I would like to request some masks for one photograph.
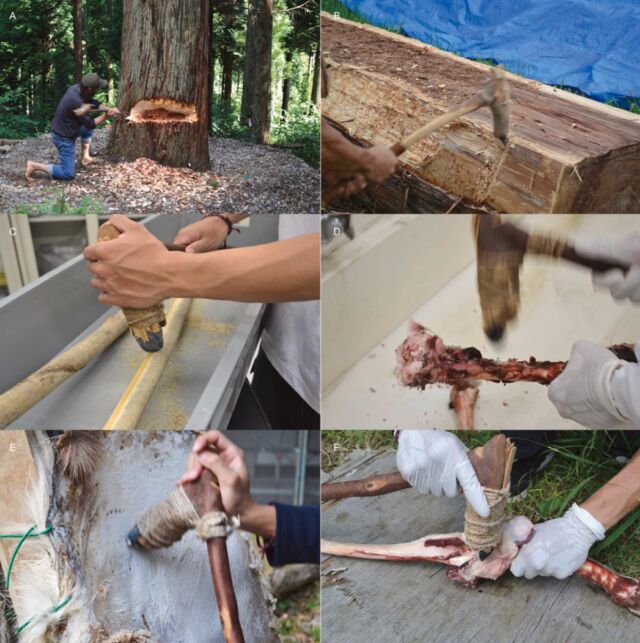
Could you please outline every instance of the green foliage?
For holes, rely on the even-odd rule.
[[[95,214],[104,214],[104,207],[98,202],[87,196],[82,197],[78,205],[74,206],[70,205],[65,199],[63,188],[53,188],[49,191],[54,195],[50,199],[46,199],[39,203],[35,204],[20,204],[13,209],[12,213],[36,217],[46,215],[85,215],[90,213]]]
[[[624,433],[601,431],[571,431],[562,433],[546,448],[555,455],[548,467],[535,478],[525,497],[511,502],[512,512],[526,515],[535,522],[552,519],[561,516],[573,502],[581,503],[610,480],[624,465],[611,456],[615,443],[630,457],[640,446],[640,440],[630,441]],[[640,575],[640,507],[609,531],[605,540],[595,545],[589,553],[593,558],[619,572],[636,577]]]
[[[57,105],[62,95],[74,81],[74,68],[72,2],[65,0],[23,0],[17,9],[18,21],[0,21],[0,138],[26,138],[48,132]],[[271,143],[291,145],[291,151],[315,167],[319,166],[319,112],[311,100],[316,51],[319,45],[319,0],[273,0],[272,76],[272,116]],[[242,99],[248,0],[220,0],[212,3],[212,135],[251,141],[251,133],[248,127],[240,123],[239,105]],[[94,71],[118,84],[121,53],[122,0],[85,0],[82,4],[83,24],[83,70]],[[287,79],[290,90],[287,110],[283,112],[283,89]],[[9,14],[8,0],[0,0],[0,11]],[[99,94],[98,99],[108,102],[105,94]]]
[[[371,24],[382,29],[395,33],[402,33],[402,24],[389,24],[377,17],[375,13],[366,18],[359,14],[351,10],[338,0],[322,0],[322,11],[329,13],[354,22],[365,24]]]
[[[314,167],[319,167],[320,157],[320,122],[317,110],[313,107],[298,104],[289,110],[286,120],[275,123],[271,130],[270,142],[275,145],[290,146],[289,151],[307,162]],[[230,138],[247,142],[251,142],[251,133],[249,128],[240,122],[240,106],[238,100],[233,100],[229,109],[215,101],[212,106],[212,134],[217,137]]]
[[[298,106],[289,110],[287,119],[276,124],[271,131],[271,142],[275,144],[288,145],[297,145],[289,150],[304,160],[313,167],[319,168],[320,160],[320,123],[317,111],[313,109],[310,113],[303,107]]]

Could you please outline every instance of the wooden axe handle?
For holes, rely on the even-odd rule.
[[[561,257],[566,260],[585,267],[597,272],[605,272],[614,269],[619,269],[626,273],[630,266],[613,261],[588,258],[578,253],[573,245],[567,244],[561,253]]]
[[[455,120],[467,114],[482,108],[487,103],[479,96],[475,96],[455,109],[448,111],[411,133],[401,141],[395,143],[390,149],[398,156],[417,143],[435,131]]]
[[[398,157],[408,149],[435,131],[455,120],[467,114],[484,107],[487,103],[480,95],[476,95],[458,107],[445,113],[419,128],[410,134],[401,141],[394,143],[390,148],[393,153]],[[339,183],[322,191],[322,203],[323,207],[327,207],[332,203],[340,198],[342,190],[343,183]]]

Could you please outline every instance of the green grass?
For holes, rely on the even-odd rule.
[[[363,24],[370,24],[379,28],[395,33],[402,33],[402,23],[398,24],[385,24],[381,18],[378,19],[375,14],[366,19],[358,13],[352,11],[338,0],[322,0],[322,11],[329,13],[335,16],[336,14],[344,19]]]
[[[12,213],[30,216],[57,215],[74,215],[97,214],[104,214],[104,207],[98,202],[88,196],[83,196],[78,205],[73,206],[68,203],[64,196],[64,190],[61,188],[53,188],[49,191],[55,195],[52,198],[44,200],[36,204],[21,204],[13,208]]]
[[[305,642],[320,643],[320,627],[319,623],[320,607],[320,582],[317,581],[307,587],[286,598],[277,600],[275,613],[277,620],[277,631],[279,639],[284,643]]]
[[[548,450],[554,453],[554,459],[533,481],[525,498],[511,501],[512,513],[526,515],[535,523],[561,516],[573,502],[581,503],[609,481],[624,465],[616,460],[611,454],[615,433],[602,431],[568,431],[559,433],[554,441],[547,446]],[[637,508],[607,533],[606,539],[592,548],[590,554],[593,559],[625,575],[640,577],[640,508]],[[350,452],[357,449],[388,450],[397,448],[392,431],[367,431],[348,430],[344,431],[322,431],[322,470],[329,471],[342,464]],[[460,431],[456,433],[469,448],[484,444],[496,431]],[[625,434],[620,434],[630,457],[640,446],[640,439],[631,444]]]

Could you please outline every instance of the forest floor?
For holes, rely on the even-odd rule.
[[[288,151],[265,145],[257,145],[224,138],[209,138],[210,168],[208,172],[198,172],[185,168],[171,168],[143,158],[130,162],[112,162],[102,155],[108,141],[109,130],[105,128],[94,131],[91,152],[99,161],[85,168],[76,162],[76,176],[71,182],[54,181],[40,173],[35,175],[33,184],[29,184],[24,177],[26,159],[48,163],[57,162],[57,152],[48,134],[12,145],[7,153],[0,155],[0,212],[16,212],[28,214],[89,213],[203,213],[207,212],[286,213],[317,213],[319,209],[320,176],[318,171]],[[78,160],[80,146],[77,142],[76,155]]]

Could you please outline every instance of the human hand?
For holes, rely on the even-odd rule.
[[[379,183],[384,181],[396,171],[398,164],[398,157],[385,145],[379,144],[363,150],[362,159],[362,173],[367,181],[375,183]]]
[[[108,222],[119,230],[121,234],[117,239],[93,244],[87,247],[84,252],[84,257],[88,262],[88,269],[94,276],[90,284],[100,291],[99,301],[104,304],[115,305],[123,307],[144,308],[154,305],[169,296],[169,284],[171,276],[170,263],[170,253],[161,241],[156,238],[141,224],[133,221],[123,215],[113,215]]]
[[[110,107],[107,111],[107,115],[110,116],[116,116],[120,114],[121,113],[119,109],[115,107],[111,108]]]
[[[615,269],[604,272],[592,272],[592,281],[597,287],[608,288],[613,298],[617,300],[629,299],[635,303],[640,303],[640,232],[623,236],[608,238],[597,237],[576,240],[575,245],[576,251],[590,258],[615,261],[630,266],[626,273],[619,269]]]
[[[535,533],[530,542],[523,546],[511,565],[511,571],[515,576],[530,579],[536,576],[552,576],[559,579],[565,579],[579,569],[586,560],[591,546],[597,541],[604,539],[605,533],[604,526],[585,509],[574,503],[564,516],[535,525]]]
[[[201,253],[223,248],[229,233],[229,228],[225,221],[218,217],[210,216],[182,228],[177,234],[174,240],[175,244],[186,246],[185,252],[190,253]]]
[[[458,494],[458,483],[468,501],[480,516],[488,517],[490,513],[489,507],[482,488],[467,454],[467,450],[463,443],[452,433],[441,430],[433,429],[431,430],[404,430],[400,432],[396,461],[399,470],[404,479],[420,492],[425,494],[444,495],[452,497]]]
[[[573,344],[569,360],[563,372],[551,383],[548,393],[549,398],[562,417],[571,419],[587,428],[594,429],[614,428],[626,420],[616,406],[611,387],[612,378],[617,369],[625,367],[625,362],[619,359],[609,350],[585,340],[579,340]]]
[[[183,485],[187,483],[196,481],[205,468],[215,475],[219,483],[222,503],[226,513],[231,516],[240,516],[241,521],[244,514],[255,504],[250,494],[250,480],[248,471],[245,464],[243,451],[229,440],[226,436],[219,431],[214,430],[199,435],[194,444],[185,473],[178,484]]]

